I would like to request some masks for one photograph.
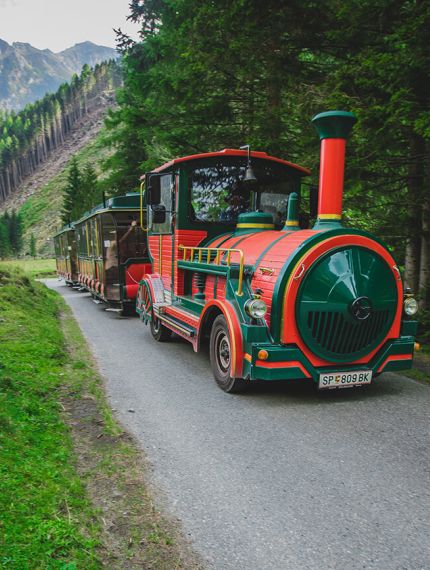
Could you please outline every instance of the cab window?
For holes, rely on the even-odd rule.
[[[282,223],[286,217],[288,195],[294,191],[299,192],[300,177],[288,167],[277,163],[253,158],[252,165],[257,181],[252,186],[244,181],[246,168],[246,160],[233,159],[211,160],[204,164],[197,165],[188,172],[188,183],[190,195],[190,219],[198,222],[235,223],[240,213],[256,210],[272,214],[274,223]]]

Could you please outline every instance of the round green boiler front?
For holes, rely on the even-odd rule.
[[[347,246],[330,251],[322,256],[308,271],[298,291],[296,314],[299,332],[304,342],[314,354],[326,360],[336,362],[350,362],[368,354],[382,342],[390,329],[394,319],[397,307],[397,288],[393,272],[386,262],[372,250],[356,246]]]

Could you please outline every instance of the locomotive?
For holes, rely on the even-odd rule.
[[[142,176],[143,200],[147,214],[147,239],[152,272],[145,275],[139,284],[136,309],[142,321],[150,326],[152,335],[156,341],[167,341],[174,333],[192,343],[194,351],[198,351],[205,339],[209,339],[211,365],[216,382],[225,392],[240,392],[253,380],[313,380],[320,389],[367,385],[383,371],[411,368],[417,324],[413,317],[417,309],[416,300],[409,294],[404,295],[400,271],[388,248],[372,233],[342,226],[342,203],[346,139],[356,119],[352,113],[331,110],[312,119],[321,141],[317,221],[312,228],[300,228],[299,203],[302,179],[310,174],[307,169],[287,161],[245,148],[225,150],[177,158]]]

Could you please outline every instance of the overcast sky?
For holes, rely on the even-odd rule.
[[[136,38],[137,27],[125,21],[129,11],[129,0],[0,0],[0,38],[11,44],[16,41],[29,43],[37,48],[42,49],[48,48],[55,52],[61,51],[79,42],[90,41],[100,45],[115,47],[115,35],[112,28],[119,28]]]

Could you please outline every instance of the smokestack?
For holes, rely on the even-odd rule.
[[[321,228],[337,227],[341,225],[345,155],[346,140],[357,118],[352,113],[341,111],[330,111],[316,115],[312,120],[318,132],[321,142],[320,169],[318,204],[318,217],[314,228]]]

